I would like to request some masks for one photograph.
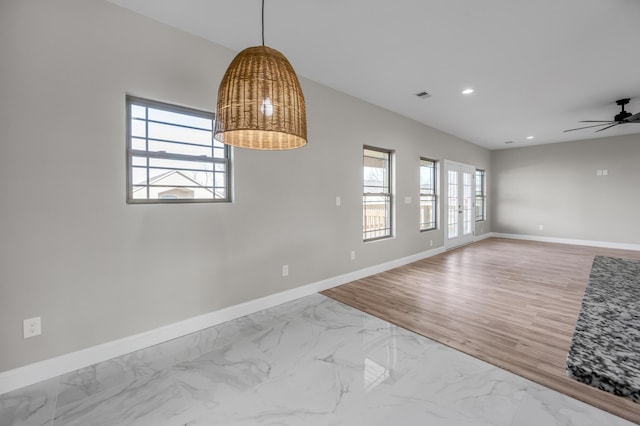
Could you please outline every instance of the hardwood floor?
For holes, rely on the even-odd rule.
[[[351,306],[413,331],[548,387],[640,424],[640,405],[567,378],[565,371],[565,361],[594,256],[599,255],[640,259],[640,252],[580,246],[491,238],[446,253],[327,290],[323,294]]]

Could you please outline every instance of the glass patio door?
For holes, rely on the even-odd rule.
[[[475,167],[463,164],[445,160],[445,186],[447,193],[445,207],[446,208],[445,221],[445,249],[457,247],[474,241],[475,227]]]

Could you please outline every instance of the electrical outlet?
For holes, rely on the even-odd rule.
[[[283,265],[282,268],[282,276],[284,277],[288,276],[289,272],[289,268],[288,265]]]
[[[543,231],[544,227],[543,225],[539,225],[539,231]]]
[[[41,317],[36,317],[32,318],[23,320],[23,335],[24,339],[40,335],[41,333]]]
[[[356,256],[355,250],[354,252],[352,249],[350,256],[350,257],[352,261],[355,260]]]
[[[407,204],[411,204],[412,200],[413,199],[409,196],[405,196],[404,199],[404,203]]]
[[[430,247],[434,246],[433,245],[433,240],[430,240]]]
[[[336,196],[335,200],[336,204],[336,206],[341,206],[341,198],[340,196]]]
[[[605,176],[609,175],[608,174],[608,170],[607,169],[603,169],[602,171],[602,175]]]

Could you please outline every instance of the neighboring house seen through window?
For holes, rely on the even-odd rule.
[[[392,236],[392,204],[391,161],[392,151],[365,146],[363,150],[363,240],[366,241],[390,237]]]
[[[486,220],[486,186],[485,177],[486,175],[484,170],[479,170],[479,168],[476,172],[476,176],[475,183],[476,187],[475,196],[476,202],[475,211],[476,221],[482,221]]]
[[[229,147],[213,139],[214,117],[213,113],[127,96],[126,100],[127,114],[127,186],[128,190],[127,201],[131,203],[220,202],[230,201],[230,159]]]
[[[436,161],[424,158],[420,158],[420,230],[423,231],[437,229],[437,172]]]

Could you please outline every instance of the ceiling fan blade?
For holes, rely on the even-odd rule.
[[[630,123],[640,123],[640,113],[637,113],[629,117],[625,120],[625,122]]]
[[[604,123],[612,123],[615,121],[609,120],[583,120],[579,122],[587,123],[591,122],[595,123],[599,122]]]
[[[590,128],[604,126],[611,124],[612,122],[608,121],[610,122],[608,122],[601,124],[592,125],[583,127],[565,130],[562,132],[566,132],[578,130]],[[615,123],[611,125],[615,125],[619,123]]]
[[[596,131],[597,132],[599,132],[610,128],[616,126],[623,123],[619,122],[616,122],[616,123],[609,125],[611,126],[605,127]]]

